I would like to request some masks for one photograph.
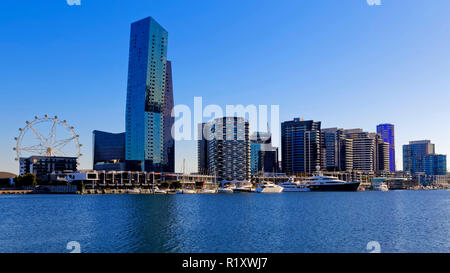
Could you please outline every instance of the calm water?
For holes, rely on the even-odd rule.
[[[65,247],[70,240],[80,242],[82,252],[368,252],[365,247],[369,241],[379,241],[382,252],[450,252],[450,191],[392,191],[388,192],[319,193],[251,194],[185,195],[47,195],[0,196],[0,252],[69,252]]]

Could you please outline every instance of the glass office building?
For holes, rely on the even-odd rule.
[[[112,133],[95,130],[93,133],[93,170],[110,170],[121,171],[125,170],[125,133]]]
[[[380,134],[382,141],[383,141],[389,144],[389,170],[390,172],[394,172],[396,171],[395,162],[395,140],[394,125],[392,124],[381,124],[377,126],[377,133]]]
[[[167,62],[166,58],[167,54],[168,32],[152,18],[150,17],[138,21],[131,24],[128,72],[127,97],[126,108],[126,133],[125,152],[127,169],[133,171],[159,171],[163,170],[165,161],[164,144],[164,114],[165,102]]]

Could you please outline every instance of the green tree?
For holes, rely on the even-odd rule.
[[[36,186],[37,182],[36,175],[31,173],[27,173],[19,176],[14,179],[14,180],[16,187],[31,186]]]

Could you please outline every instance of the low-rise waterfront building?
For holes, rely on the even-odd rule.
[[[77,171],[77,157],[68,157],[46,156],[31,156],[26,158],[20,158],[20,175],[31,173],[35,174],[37,178],[43,181],[51,181],[51,175],[55,176],[60,177],[66,173],[75,172]]]

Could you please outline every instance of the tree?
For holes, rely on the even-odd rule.
[[[15,185],[17,187],[32,186],[36,186],[37,182],[36,175],[31,173],[27,173],[23,175],[21,175],[19,176],[14,179]]]

